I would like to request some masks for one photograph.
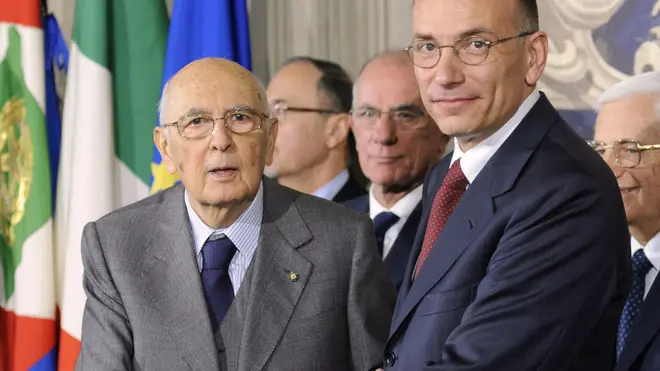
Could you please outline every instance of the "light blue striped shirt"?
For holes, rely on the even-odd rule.
[[[207,240],[214,240],[226,236],[233,242],[237,249],[237,251],[230,264],[229,269],[229,273],[235,295],[236,294],[251,262],[254,254],[257,248],[260,234],[263,211],[263,181],[256,196],[248,208],[239,217],[229,228],[214,229],[205,224],[194,210],[189,202],[187,190],[185,193],[184,198],[193,236],[197,261],[200,273],[203,265],[203,258],[201,251],[204,244]]]

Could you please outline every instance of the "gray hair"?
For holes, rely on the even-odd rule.
[[[596,112],[600,111],[605,104],[628,98],[632,96],[650,94],[657,95],[658,97],[656,108],[658,118],[660,118],[660,71],[652,71],[632,76],[623,80],[609,88],[600,96],[595,105],[595,110]]]

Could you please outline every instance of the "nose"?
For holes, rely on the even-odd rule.
[[[227,151],[231,146],[233,142],[228,129],[225,125],[224,120],[220,119],[216,119],[214,122],[214,127],[210,135],[211,139],[210,144],[211,148],[223,152]]]
[[[397,141],[396,125],[387,112],[383,112],[377,119],[373,129],[373,135],[374,141],[380,144],[387,145],[394,145]]]
[[[435,67],[435,71],[434,81],[446,89],[450,89],[463,83],[465,79],[465,76],[463,72],[464,65],[450,47],[442,50],[441,55],[437,64]]]

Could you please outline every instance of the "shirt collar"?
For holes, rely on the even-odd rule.
[[[261,182],[259,189],[255,197],[249,206],[239,217],[233,224],[226,228],[214,229],[204,223],[192,207],[189,201],[189,195],[187,191],[184,192],[184,199],[193,235],[195,251],[196,255],[200,254],[202,248],[204,244],[209,238],[214,239],[219,238],[225,235],[233,242],[240,254],[249,254],[257,248],[263,214],[263,182]]]
[[[631,236],[631,254],[633,254],[638,250],[643,248],[646,256],[656,270],[660,270],[660,234],[656,234],[651,240],[649,240],[646,246],[642,246],[635,238]]]
[[[382,212],[391,212],[398,216],[401,219],[406,219],[413,211],[422,198],[423,185],[418,186],[408,193],[396,203],[391,209],[387,209],[378,202],[374,196],[373,185],[369,189],[369,209],[370,217],[373,219]]]
[[[454,150],[450,166],[457,160],[461,158],[461,168],[467,179],[471,184],[490,159],[522,121],[539,99],[541,96],[539,91],[536,90],[526,98],[513,116],[499,129],[477,145],[466,152],[462,151],[458,143],[456,138],[454,138]]]
[[[312,193],[313,195],[327,200],[331,200],[338,194],[342,187],[346,184],[349,179],[349,173],[347,169],[342,170],[336,177]]]

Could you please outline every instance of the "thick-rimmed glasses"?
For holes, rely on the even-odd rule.
[[[286,117],[288,112],[318,113],[319,114],[337,114],[344,113],[339,111],[331,109],[315,108],[295,107],[291,107],[287,105],[282,103],[278,103],[273,105],[270,109],[272,115],[283,121]]]
[[[626,168],[634,168],[640,164],[642,151],[655,150],[660,149],[660,144],[655,144],[643,145],[633,139],[621,139],[609,144],[598,141],[591,140],[586,142],[601,156],[604,156],[607,149],[612,149],[616,163],[620,166]]]
[[[417,107],[396,108],[388,111],[382,111],[378,109],[369,107],[361,107],[350,111],[351,117],[355,125],[359,127],[370,128],[374,127],[383,114],[387,115],[389,120],[394,123],[398,129],[405,130],[413,130],[425,126],[427,122],[420,119],[426,115],[424,111]]]
[[[164,124],[163,127],[176,126],[181,136],[188,139],[195,139],[204,137],[209,135],[214,129],[216,121],[220,120],[224,121],[224,126],[233,133],[238,134],[245,134],[260,129],[265,121],[270,118],[266,115],[256,109],[242,108],[240,109],[234,109],[226,111],[222,117],[213,117],[212,115],[201,113],[195,113],[186,115],[175,122]]]
[[[433,41],[429,40],[421,40],[413,41],[409,46],[405,48],[414,64],[421,68],[432,68],[439,62],[443,48],[451,48],[460,61],[467,65],[477,65],[485,61],[489,54],[490,48],[508,41],[528,36],[534,33],[534,31],[528,31],[517,35],[492,41],[487,40],[484,36],[475,35],[459,39],[454,45],[439,45]]]

